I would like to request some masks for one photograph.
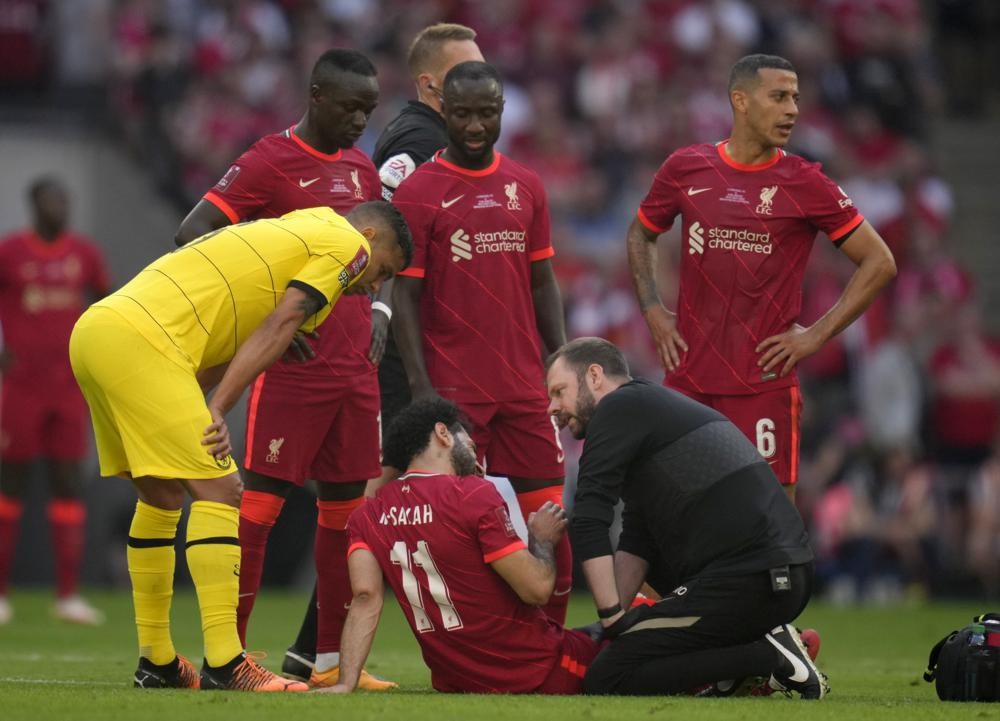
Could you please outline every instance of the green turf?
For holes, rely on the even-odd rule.
[[[122,593],[93,593],[90,598],[108,613],[108,624],[98,629],[63,626],[50,620],[48,595],[21,591],[11,596],[17,613],[14,622],[0,629],[0,719],[41,721],[110,718],[138,721],[165,719],[298,721],[302,719],[438,721],[451,718],[583,721],[606,719],[675,719],[682,721],[709,719],[820,719],[824,720],[889,719],[1000,718],[1000,706],[980,704],[942,704],[920,677],[931,643],[984,609],[971,605],[932,605],[886,609],[837,609],[813,604],[799,623],[819,628],[824,636],[819,666],[829,674],[834,692],[822,702],[811,703],[779,697],[744,699],[532,697],[449,696],[430,691],[429,675],[395,602],[390,597],[368,669],[400,683],[402,689],[388,694],[356,694],[340,697],[299,694],[278,695],[137,690],[130,687],[136,656],[129,597]],[[264,664],[276,668],[296,630],[306,595],[267,594],[259,598],[250,630],[250,647],[270,653]],[[180,652],[200,660],[200,635],[193,593],[178,594],[173,609],[175,641]],[[570,625],[588,622],[592,610],[587,598],[577,595],[571,608]]]

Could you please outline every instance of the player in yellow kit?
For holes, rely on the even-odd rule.
[[[198,239],[150,264],[125,286],[87,309],[76,325],[69,345],[73,371],[91,409],[102,475],[122,475],[135,485],[139,497],[129,534],[128,556],[140,650],[136,686],[271,691],[305,691],[305,683],[287,681],[265,670],[245,654],[235,629],[239,574],[238,510],[242,485],[231,455],[231,442],[224,418],[251,381],[285,352],[297,332],[310,332],[326,317],[341,295],[373,292],[386,279],[407,266],[412,255],[412,241],[406,223],[392,206],[381,201],[360,204],[343,218],[328,208],[313,208],[225,228]],[[185,491],[193,497],[185,553],[198,596],[206,657],[201,672],[174,650],[169,625],[176,529]],[[204,393],[217,384],[214,395],[207,402]]]

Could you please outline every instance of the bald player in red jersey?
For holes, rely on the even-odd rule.
[[[401,412],[386,432],[385,459],[395,467],[408,469],[400,478],[385,485],[349,519],[351,581],[354,595],[343,638],[341,683],[328,691],[351,692],[372,642],[383,602],[384,582],[391,586],[431,671],[432,687],[442,692],[578,694],[587,667],[600,648],[587,634],[562,628],[539,608],[554,590],[556,574],[554,546],[564,534],[567,520],[560,506],[548,502],[528,518],[529,547],[517,536],[502,498],[492,484],[475,474],[477,465],[474,448],[453,403],[439,398],[416,401]]]
[[[88,239],[68,229],[69,201],[65,186],[56,178],[46,177],[33,182],[28,194],[32,213],[32,227],[11,234],[0,240],[0,320],[4,327],[6,346],[3,355],[2,413],[0,425],[0,626],[12,619],[12,612],[6,593],[32,463],[44,458],[51,496],[47,511],[55,560],[57,600],[53,611],[58,619],[85,624],[100,624],[104,615],[77,595],[79,572],[83,556],[86,509],[80,497],[80,464],[87,457],[88,410],[71,371],[68,353],[69,336],[76,321],[89,303],[109,292],[109,281],[102,252]]]
[[[449,140],[447,146],[400,184],[392,200],[407,220],[414,237],[415,257],[408,271],[395,280],[393,334],[402,357],[414,399],[437,395],[456,401],[474,425],[473,437],[489,473],[508,477],[525,518],[547,501],[562,503],[563,455],[556,427],[547,413],[542,358],[563,344],[565,333],[561,299],[550,261],[552,255],[547,197],[536,173],[495,151],[503,105],[502,81],[494,67],[478,60],[456,64],[444,78],[443,109]],[[558,547],[559,578],[548,611],[559,624],[564,621],[573,572],[569,542],[565,537]]]
[[[370,299],[366,295],[345,297],[318,330],[312,359],[278,362],[254,381],[248,403],[244,491],[240,512],[241,571],[238,628],[245,643],[248,622],[259,588],[268,536],[293,485],[302,486],[309,478],[317,481],[318,526],[315,544],[317,587],[301,631],[286,660],[294,675],[308,679],[317,654],[327,654],[328,670],[336,670],[341,630],[350,596],[346,564],[346,520],[352,510],[362,502],[365,482],[380,473],[380,406],[377,371],[387,332],[387,315],[373,311]],[[259,140],[237,160],[182,223],[176,240],[182,245],[208,230],[252,219],[276,217],[297,209],[326,205],[342,214],[360,203],[381,198],[381,183],[372,161],[353,145],[363,132],[379,98],[375,69],[368,59],[357,51],[336,49],[323,54],[312,70],[309,111],[297,125]],[[394,686],[365,675],[364,683],[378,689]],[[316,617],[316,599],[324,611]]]
[[[854,208],[852,200],[814,164],[783,151],[797,117],[798,79],[789,62],[776,56],[750,55],[735,63],[728,86],[735,121],[731,138],[720,143],[689,146],[674,152],[662,165],[627,234],[628,255],[639,303],[667,373],[664,383],[727,415],[756,446],[793,499],[798,473],[799,422],[802,405],[794,366],[855,320],[896,273],[891,252],[876,231]],[[798,326],[803,275],[815,235],[821,231],[858,267],[837,303],[811,327]],[[677,215],[681,216],[682,255],[677,313],[663,307],[655,281],[656,240],[672,226]]]

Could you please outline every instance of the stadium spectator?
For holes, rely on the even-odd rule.
[[[564,468],[558,433],[544,409],[542,354],[556,350],[565,340],[562,302],[550,260],[553,255],[546,193],[535,173],[495,150],[504,106],[503,85],[497,70],[483,62],[471,61],[458,64],[446,74],[442,90],[448,145],[401,184],[392,198],[413,228],[416,252],[414,265],[394,283],[393,302],[397,318],[396,337],[414,399],[440,395],[456,402],[473,422],[473,438],[488,472],[509,478],[525,519],[547,501],[561,502]],[[557,623],[563,623],[573,576],[568,537],[557,546],[558,585],[546,609]]]
[[[292,488],[317,480],[318,525],[315,539],[316,587],[296,642],[288,649],[282,671],[318,686],[336,682],[340,637],[350,593],[346,563],[346,522],[350,512],[362,502],[366,481],[379,474],[379,398],[377,370],[388,328],[386,308],[387,290],[381,290],[375,305],[363,295],[343,300],[318,330],[315,350],[308,359],[277,362],[255,380],[248,405],[244,492],[240,506],[241,573],[238,624],[241,641],[245,644],[247,625],[259,589],[268,537]],[[326,206],[344,214],[363,201],[381,198],[379,178],[369,157],[354,147],[378,101],[376,70],[367,57],[357,51],[336,49],[323,53],[310,72],[308,109],[297,124],[277,134],[267,135],[242,154],[181,223],[176,242],[185,244],[203,233],[246,220],[277,217],[297,209]],[[361,685],[368,690],[384,690],[396,686],[364,673]]]
[[[444,78],[450,69],[461,62],[484,59],[475,41],[476,31],[461,24],[440,23],[424,28],[414,39],[407,56],[407,67],[417,92],[417,100],[411,100],[385,128],[376,143],[372,158],[378,169],[384,198],[390,201],[397,187],[418,167],[447,145],[448,138],[442,108],[442,91]],[[391,425],[395,415],[410,402],[410,392],[405,370],[390,329],[384,355],[378,369],[383,428]]]
[[[614,345],[600,338],[582,338],[569,342],[550,357],[547,374],[549,409],[560,425],[584,440],[571,529],[575,556],[580,560],[610,645],[590,664],[583,682],[587,693],[640,695],[674,693],[725,680],[739,680],[729,690],[741,687],[745,678],[765,677],[771,690],[796,690],[803,698],[820,699],[828,689],[825,677],[819,673],[791,622],[804,610],[812,591],[812,556],[803,522],[767,464],[730,420],[676,391],[630,377],[626,359]],[[663,597],[656,604],[639,606],[626,613],[643,581]],[[608,535],[616,503],[623,501],[622,532],[614,552]]]
[[[874,228],[854,209],[852,200],[813,165],[784,151],[798,115],[798,79],[789,61],[776,56],[754,55],[743,57],[731,69],[729,91],[734,123],[730,139],[719,143],[689,146],[672,153],[662,165],[627,234],[628,253],[638,301],[667,373],[664,382],[730,417],[766,458],[792,498],[798,477],[800,396],[795,366],[855,320],[896,273],[892,255]],[[822,229],[858,267],[838,301],[809,328],[798,325],[802,280],[814,236]],[[688,252],[682,253],[680,295],[677,314],[664,308],[656,285],[656,242],[680,214],[681,234]]]
[[[598,643],[580,631],[563,629],[541,610],[557,586],[556,546],[564,534],[567,521],[561,506],[547,501],[528,517],[528,546],[517,536],[505,504],[493,484],[477,476],[476,452],[456,405],[439,397],[416,401],[399,414],[387,434],[384,447],[387,462],[406,472],[380,489],[349,521],[351,583],[354,594],[344,631],[341,684],[322,691],[345,693],[353,690],[372,643],[384,600],[384,586],[387,579],[429,666],[432,686],[442,692],[578,694],[586,667],[598,652]]]
[[[153,262],[120,290],[91,306],[76,324],[69,344],[72,368],[91,409],[102,475],[119,475],[131,480],[140,495],[129,533],[127,552],[141,656],[134,683],[142,687],[173,687],[265,691],[306,691],[306,683],[285,680],[264,669],[244,653],[236,622],[240,572],[239,509],[242,484],[230,454],[232,445],[224,417],[255,378],[286,352],[296,332],[313,332],[341,297],[377,291],[381,283],[407,265],[413,252],[409,232],[398,211],[382,201],[355,206],[345,218],[326,208],[314,208],[215,231]],[[170,634],[169,610],[172,596],[175,538],[185,491],[193,498],[187,530],[187,561],[199,598],[206,659],[200,677],[191,662],[177,655]],[[210,402],[203,394],[214,388]]]
[[[60,620],[89,625],[99,625],[105,617],[78,594],[79,571],[83,558],[86,508],[81,497],[81,464],[88,455],[86,406],[72,375],[67,350],[73,325],[89,303],[109,292],[109,281],[102,253],[92,241],[68,228],[70,200],[63,182],[53,176],[35,179],[28,191],[32,226],[0,239],[0,318],[6,335],[2,364],[3,376],[0,421],[0,626],[10,621],[14,612],[7,597],[7,586],[18,538],[24,498],[36,462],[42,461],[50,493],[47,511],[56,578],[56,602],[52,612]]]

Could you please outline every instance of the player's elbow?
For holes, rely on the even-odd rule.
[[[537,606],[543,606],[548,602],[554,590],[555,582],[555,576],[554,569],[546,569],[539,573],[516,589],[521,600],[530,605]]]

